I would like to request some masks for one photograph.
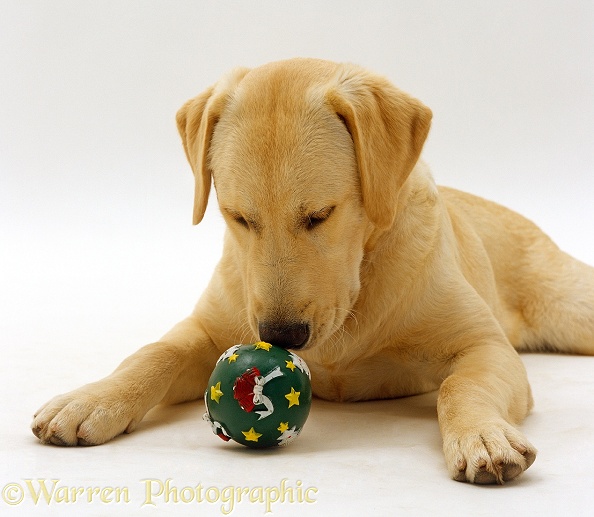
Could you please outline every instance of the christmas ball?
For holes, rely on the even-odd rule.
[[[226,441],[233,440],[243,445],[254,448],[260,448],[286,445],[295,439],[301,431],[309,413],[312,395],[309,370],[305,362],[298,356],[292,352],[264,342],[258,342],[250,345],[235,345],[223,353],[218,360],[210,378],[205,393],[206,412],[204,417],[210,424],[214,433]]]

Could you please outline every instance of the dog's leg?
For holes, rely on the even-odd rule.
[[[103,443],[124,432],[131,432],[142,419],[149,409],[160,403],[174,403],[199,398],[203,393],[211,370],[219,354],[211,340],[195,318],[190,317],[177,325],[158,342],[145,346],[129,357],[108,377],[52,399],[37,412],[32,423],[33,433],[44,443],[52,443],[58,445],[95,445]]]
[[[447,466],[452,478],[482,484],[502,483],[515,477],[529,467],[535,459],[536,450],[516,427],[528,413],[532,405],[532,398],[525,370],[519,356],[498,330],[494,329],[491,335],[474,340],[476,344],[465,347],[453,359],[449,375],[442,383],[438,399],[438,414]]]
[[[547,251],[549,253],[541,253],[533,259],[530,273],[535,277],[531,291],[527,296],[522,312],[527,324],[526,337],[521,347],[530,350],[553,350],[566,353],[594,355],[594,268],[583,263],[556,249]]]

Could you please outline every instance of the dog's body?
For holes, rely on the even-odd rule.
[[[36,415],[32,429],[43,442],[67,445],[102,443],[123,432],[130,432],[152,406],[200,398],[217,357],[232,344],[260,339],[300,351],[312,371],[313,390],[318,397],[334,400],[360,400],[403,396],[439,389],[438,412],[448,470],[454,479],[482,483],[502,482],[518,475],[534,461],[536,451],[516,427],[533,405],[526,374],[515,348],[594,354],[594,270],[560,251],[534,224],[501,206],[451,189],[437,188],[419,156],[430,125],[431,111],[393,86],[360,68],[314,60],[290,60],[250,70],[239,69],[182,107],[177,118],[184,147],[196,179],[195,224],[203,217],[213,177],[221,210],[228,224],[223,256],[194,313],[157,342],[140,349],[107,378],[51,400]]]

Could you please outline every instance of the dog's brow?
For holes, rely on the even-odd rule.
[[[245,215],[242,211],[227,207],[221,207],[221,211],[229,216],[239,223],[260,234],[264,226],[259,222],[259,218],[253,214],[247,213],[246,211]]]

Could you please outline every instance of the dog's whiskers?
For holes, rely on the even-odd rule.
[[[247,317],[247,308],[243,308],[242,310],[238,312],[232,323],[230,321],[229,328],[229,333],[233,336],[238,336],[237,344],[245,342],[253,332],[249,324],[249,321]]]
[[[359,334],[359,321],[357,317],[360,313],[353,309],[345,309],[337,306],[336,311],[341,311],[346,313],[346,316],[343,322],[339,325],[335,324],[337,331],[340,327],[343,333],[345,333],[353,340],[358,342]],[[349,318],[354,322],[354,326],[357,331],[357,335],[356,337],[347,329],[347,325]]]

